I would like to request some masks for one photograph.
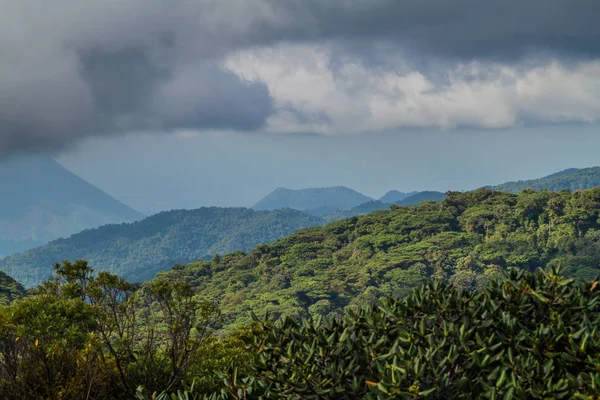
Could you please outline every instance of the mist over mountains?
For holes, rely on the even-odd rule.
[[[83,230],[111,223],[139,220],[144,216],[66,169],[50,157],[43,155],[14,157],[0,162],[0,184],[2,195],[0,199],[0,255],[5,255],[41,244],[60,237],[66,237]]]
[[[151,278],[156,272],[170,268],[177,263],[186,263],[237,250],[247,251],[259,244],[274,241],[299,229],[389,209],[391,205],[414,206],[426,201],[442,201],[447,195],[438,191],[406,192],[391,190],[378,200],[342,186],[294,190],[279,188],[267,195],[250,209],[213,207],[165,212],[147,218],[69,171],[48,156],[31,156],[7,160],[0,164],[0,184],[3,190],[0,200],[0,256],[14,255],[0,260],[0,268],[27,285],[37,284],[48,276],[52,264],[64,260],[87,259],[99,270],[107,269],[137,281]],[[600,185],[600,166],[583,169],[572,168],[542,178],[525,181],[509,182],[488,188],[516,193],[528,188],[555,191],[584,189]],[[124,222],[143,220],[133,224]]]
[[[338,210],[346,210],[372,200],[373,199],[347,187],[339,186],[334,187],[320,188],[311,188],[295,190],[283,188],[279,188],[275,190],[256,203],[252,208],[256,210],[271,210],[283,208],[290,208],[309,212],[313,209],[316,213],[323,214]]]

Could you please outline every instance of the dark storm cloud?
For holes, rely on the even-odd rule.
[[[347,0],[333,1],[311,0],[294,0],[284,7],[279,0],[269,0],[271,6],[294,23],[288,25],[287,34],[290,39],[331,39],[340,40],[360,51],[366,51],[387,41],[390,49],[401,47],[413,53],[439,57],[515,59],[536,52],[546,52],[551,55],[587,57],[600,55],[600,2],[595,0],[429,0]]]
[[[600,1],[594,0],[213,0],[132,0],[126,1],[36,0],[0,0],[0,153],[28,150],[61,149],[82,137],[125,131],[171,131],[177,129],[221,129],[258,130],[275,110],[266,85],[259,82],[246,82],[218,65],[232,51],[282,42],[327,42],[338,53],[362,57],[366,64],[384,64],[389,55],[397,52],[411,56],[411,61],[434,73],[452,60],[489,59],[512,62],[540,54],[563,58],[597,57],[600,53]]]
[[[245,82],[231,72],[218,67],[220,52],[210,36],[199,21],[190,21],[195,12],[202,10],[201,4],[191,6],[185,1],[146,0],[77,2],[70,0],[58,0],[51,4],[34,0],[16,2],[0,0],[0,98],[0,156],[19,151],[61,150],[83,137],[133,131],[170,131],[184,129],[218,129],[255,130],[263,126],[273,109],[272,100],[265,85],[259,82]]]

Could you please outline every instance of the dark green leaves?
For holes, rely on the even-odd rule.
[[[588,283],[562,277],[559,270],[533,273],[512,270],[505,278],[491,281],[487,288],[474,292],[465,292],[443,282],[428,283],[403,300],[384,299],[378,307],[367,307],[347,313],[344,318],[318,321],[306,319],[299,323],[287,318],[275,323],[257,321],[246,341],[256,354],[249,365],[253,394],[267,398],[344,399],[372,398],[501,399],[558,399],[600,394],[599,376],[600,362],[597,357],[600,352],[600,307],[581,307],[581,304],[597,304],[600,291],[590,291]]]

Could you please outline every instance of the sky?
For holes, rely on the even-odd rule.
[[[512,180],[541,177],[567,168],[600,165],[600,133],[596,125],[580,125],[545,126],[523,129],[443,131],[433,129],[349,136],[305,135],[252,135],[236,133],[205,133],[194,135],[127,135],[119,137],[93,139],[80,144],[77,149],[65,153],[56,159],[65,166],[127,204],[147,214],[170,208],[195,208],[203,206],[251,206],[266,194],[278,187],[300,188],[345,185],[377,199],[389,190],[468,190]]]
[[[49,153],[71,170],[142,212],[207,205],[249,206],[275,187],[299,188],[345,185],[377,198],[388,190],[459,190],[516,179],[536,177],[574,166],[598,165],[600,107],[600,2],[594,0],[231,0],[38,0],[0,1],[0,157],[39,152]]]

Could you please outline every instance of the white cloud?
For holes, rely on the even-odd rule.
[[[267,123],[271,132],[319,132],[328,134],[377,131],[407,126],[446,127],[469,125],[487,127],[511,126],[523,122],[597,121],[598,63],[590,61],[567,67],[563,62],[525,69],[518,65],[533,58],[549,57],[569,61],[600,57],[600,24],[596,23],[600,8],[598,0],[550,0],[523,3],[517,0],[406,1],[388,0],[149,0],[0,0],[0,154],[22,151],[65,149],[83,137],[132,131],[172,131],[180,129],[258,131]],[[266,86],[239,81],[238,76],[268,84],[278,106],[275,113]],[[431,77],[431,72],[445,75],[445,83]],[[236,72],[237,76],[221,69],[222,64]]]
[[[357,133],[392,130],[405,127],[427,127],[450,128],[459,127],[506,128],[528,123],[595,122],[600,120],[600,61],[583,61],[569,66],[555,61],[527,67],[522,65],[509,66],[488,62],[459,63],[447,70],[443,82],[436,82],[418,70],[407,70],[406,65],[395,60],[385,68],[365,66],[358,58],[348,58],[342,63],[333,63],[331,53],[326,45],[291,45],[287,44],[241,51],[231,55],[225,60],[225,67],[247,80],[265,82],[275,102],[278,111],[268,119],[268,129],[273,132],[317,132],[325,134]]]

